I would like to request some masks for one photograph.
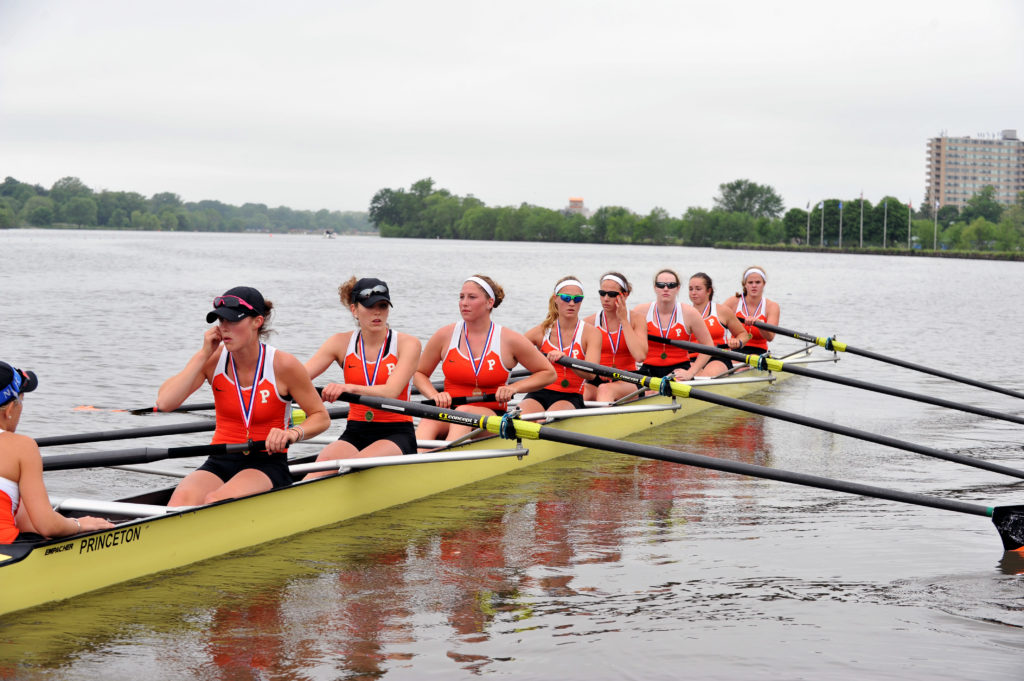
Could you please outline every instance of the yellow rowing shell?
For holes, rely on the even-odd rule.
[[[529,453],[524,456],[377,467],[348,472],[213,505],[126,520],[113,529],[44,542],[37,545],[0,545],[0,616],[82,594],[388,508],[559,457],[581,448],[577,446],[540,440],[528,442]],[[619,438],[708,409],[711,405],[702,401],[653,396],[628,405],[673,408],[595,416],[577,415],[548,425],[569,431]],[[703,389],[731,397],[742,397],[788,375],[748,371],[724,382],[695,384]],[[446,450],[453,453],[516,448],[516,442],[492,437]],[[165,505],[171,490],[162,490],[121,501]]]

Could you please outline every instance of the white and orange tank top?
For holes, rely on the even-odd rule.
[[[709,301],[701,314],[712,340],[712,345],[719,347],[727,346],[728,330],[713,311],[714,307],[713,302]]]
[[[15,519],[20,503],[20,495],[18,483],[0,476],[0,544],[10,544],[18,537],[19,533]]]
[[[629,350],[628,346],[623,337],[622,324],[615,334],[608,331],[604,309],[597,314],[595,319],[596,325],[602,335],[602,347],[600,364],[611,367],[635,372],[636,363]]]
[[[578,321],[571,339],[565,339],[561,337],[560,328],[556,322],[543,340],[540,350],[545,356],[551,351],[559,350],[564,354],[575,359],[581,359],[585,356],[582,346],[582,336],[585,326],[584,322]],[[560,364],[554,364],[556,375],[556,380],[544,388],[548,390],[567,393],[582,393],[584,380],[571,369]],[[553,343],[551,338],[552,334],[556,335]]]
[[[221,352],[211,383],[213,389],[216,418],[216,428],[211,444],[218,444],[265,440],[272,428],[287,428],[291,413],[291,399],[282,397],[277,389],[274,368],[275,348],[261,343],[259,357],[252,386],[237,386],[235,379],[235,373],[231,354],[225,349]]]
[[[659,314],[656,302],[651,302],[646,317],[648,334],[680,341],[691,341],[691,331],[686,326],[683,320],[683,311],[680,303],[676,302],[671,315],[664,317]],[[650,366],[667,366],[679,364],[688,361],[690,354],[687,350],[671,345],[667,345],[656,341],[651,341],[644,364]]]
[[[760,329],[752,324],[748,324],[745,320],[749,319],[763,322],[767,322],[766,307],[767,299],[763,297],[757,307],[752,313],[748,310],[745,296],[739,296],[736,314],[741,323],[743,323],[745,330],[751,334],[752,338],[744,344],[748,347],[760,348],[766,351],[768,350],[768,341],[760,334]]]
[[[468,356],[460,350],[460,342],[465,335],[465,322],[461,320],[455,324],[447,351],[442,359],[442,372],[444,376],[444,390],[454,397],[464,397],[493,393],[498,387],[507,384],[511,369],[503,365],[501,355],[501,339],[502,327],[492,322],[487,338],[482,347],[472,347],[467,341],[467,348],[473,356]],[[505,407],[496,402],[481,402],[476,405],[501,412]]]
[[[364,344],[360,333],[353,333],[350,338],[343,365],[344,382],[357,385],[372,386],[385,385],[398,364],[399,355],[397,334],[389,330],[385,341],[375,357],[367,357],[364,352]],[[383,410],[376,410],[354,403],[350,407],[348,420],[352,422],[397,422],[412,421],[412,416]],[[397,399],[405,401],[409,399],[410,386],[407,384]]]

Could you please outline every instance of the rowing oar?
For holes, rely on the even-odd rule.
[[[633,372],[625,371],[564,356],[556,361],[561,365],[582,371],[606,376],[653,390],[663,395],[696,399],[714,404],[778,419],[907,451],[999,473],[1024,480],[1024,471],[977,459],[829,422],[721,395],[694,387],[688,384],[672,380],[646,376]]]
[[[854,347],[829,337],[817,337],[806,333],[795,331],[760,321],[747,322],[763,329],[818,345],[830,351],[846,352],[951,380],[984,389],[1024,399],[1024,394],[1007,388],[950,373],[928,366]]]
[[[419,403],[345,393],[340,398],[369,407],[483,429],[509,439],[540,439],[721,471],[899,502],[976,515],[991,517],[1007,551],[1024,548],[1024,505],[992,507],[844,481],[678,451],[665,448],[628,442],[573,432],[505,416],[482,415],[428,406]]]
[[[765,371],[785,372],[907,399],[1024,425],[1024,417],[1004,413],[889,387],[878,384],[830,374],[799,366],[763,355],[745,355],[741,353],[685,341],[671,340],[649,333],[649,340],[679,347],[694,352],[732,360]]]
[[[102,431],[59,436],[42,437],[35,440],[39,447],[67,445],[106,441],[213,431],[217,427],[214,421],[197,421],[162,426]],[[453,398],[453,406],[482,402],[492,401],[497,398],[494,394]],[[349,406],[327,408],[327,413],[331,419],[344,418],[348,416]],[[298,423],[305,417],[297,408],[293,413]]]
[[[78,444],[114,440],[139,438],[143,437],[171,435],[200,432],[215,430],[216,424],[212,421],[197,421],[188,423],[171,424],[162,426],[102,431],[59,436],[42,437],[35,440],[39,447]],[[329,417],[333,419],[346,417],[349,410],[347,406],[326,409]]]
[[[224,444],[191,446],[168,448],[157,448],[145,447],[103,452],[90,452],[43,457],[43,471],[50,471],[147,463],[174,458],[182,458],[233,453],[246,453],[265,450],[265,441],[251,442],[240,444]]]

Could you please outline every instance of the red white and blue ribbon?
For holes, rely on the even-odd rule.
[[[247,429],[248,429],[254,407],[257,388],[258,384],[262,381],[264,373],[264,368],[266,356],[264,343],[260,343],[257,364],[252,383],[248,405],[245,400],[239,378],[234,356],[230,355],[231,364],[237,395],[242,413],[243,419]]]
[[[468,330],[465,326],[463,327],[466,346],[475,377],[478,379],[479,374],[483,366],[483,360],[489,350],[494,330],[494,323],[491,322],[485,341],[483,350],[479,358],[479,363],[474,359],[474,355],[470,345]]]
[[[389,346],[391,338],[391,331],[388,330],[387,336],[378,353],[373,372],[372,379],[367,368],[365,345],[361,332],[358,337],[359,354],[362,362],[362,367],[366,386],[375,386],[378,373],[385,351]]]

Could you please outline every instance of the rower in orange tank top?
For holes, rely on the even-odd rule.
[[[492,278],[477,274],[463,281],[459,297],[460,322],[447,325],[435,332],[424,347],[414,378],[414,384],[425,398],[434,400],[438,407],[450,408],[456,392],[472,402],[474,393],[494,395],[492,405],[467,404],[459,407],[460,411],[492,415],[498,413],[516,393],[539,389],[556,378],[554,369],[544,356],[521,334],[493,323],[490,316],[504,298],[504,290]],[[456,439],[469,432],[470,427],[426,419],[422,419],[416,430],[417,440]],[[509,384],[507,372],[518,363],[529,370],[531,375],[513,384]],[[439,364],[446,381],[443,390],[438,390],[430,380]],[[505,383],[495,382],[503,373]]]
[[[339,299],[353,317],[357,330],[333,334],[304,365],[311,379],[319,376],[335,363],[342,368],[343,383],[329,383],[322,389],[322,400],[330,402],[347,393],[408,400],[411,381],[420,357],[421,343],[413,336],[391,330],[388,323],[392,303],[387,283],[377,278],[363,278],[358,280],[353,276],[338,288]],[[351,403],[345,430],[337,441],[327,446],[317,457],[318,461],[416,453],[415,433],[411,416]],[[308,474],[307,479],[329,475],[330,472]]]
[[[711,337],[698,311],[688,304],[677,302],[680,283],[678,275],[672,270],[664,268],[655,275],[654,282],[656,301],[635,307],[634,312],[643,316],[646,321],[648,337],[648,354],[638,372],[650,376],[664,377],[671,374],[675,380],[688,381],[703,369],[710,358],[705,354],[696,354],[692,359],[689,351],[670,344],[657,341],[653,338],[693,342],[705,345],[711,345]]]
[[[580,372],[556,363],[561,357],[567,356],[596,363],[601,359],[601,336],[596,327],[579,319],[579,311],[584,297],[582,284],[576,277],[568,276],[558,280],[548,301],[548,314],[541,324],[526,332],[526,337],[555,365],[556,379],[542,389],[528,393],[519,406],[523,413],[583,408],[583,383],[585,378],[591,378],[593,374]]]
[[[749,323],[748,320],[755,320],[777,325],[780,317],[780,308],[777,302],[764,298],[764,288],[766,284],[766,274],[764,268],[753,266],[746,269],[741,279],[742,291],[723,303],[739,318],[750,338],[738,351],[747,354],[764,354],[768,352],[768,342],[774,339],[775,334]]]
[[[628,297],[632,289],[624,274],[612,271],[601,275],[598,292],[601,309],[599,313],[586,317],[584,321],[595,326],[602,335],[602,347],[600,365],[632,371],[644,360],[648,351],[647,328],[644,317],[629,310]],[[596,376],[584,383],[584,400],[595,400],[601,402],[612,402],[635,392],[636,385],[625,381],[614,381],[604,376]]]
[[[710,276],[702,272],[698,272],[689,279],[689,298],[694,307],[700,312],[711,336],[713,345],[724,350],[734,350],[740,347],[743,339],[748,339],[749,335],[731,310],[723,305],[713,303],[714,289]],[[704,368],[698,375],[711,377],[720,375],[731,367],[731,360],[712,357]]]

